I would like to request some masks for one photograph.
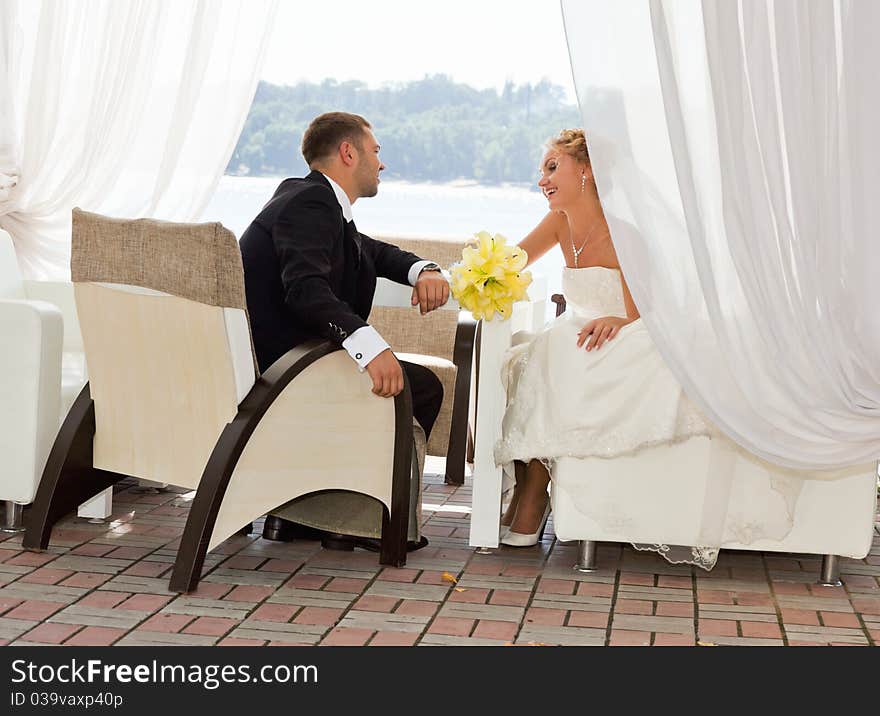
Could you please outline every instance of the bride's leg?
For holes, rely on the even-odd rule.
[[[547,489],[551,477],[544,465],[539,460],[531,460],[527,466],[525,480],[517,485],[518,498],[517,507],[514,519],[511,525],[511,531],[522,534],[533,534],[540,528],[548,498]]]
[[[520,493],[526,478],[526,464],[520,461],[514,461],[515,483],[511,499],[506,510],[502,516],[500,523],[503,526],[509,526],[512,522],[516,513]]]

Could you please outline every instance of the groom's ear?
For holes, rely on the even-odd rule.
[[[340,143],[338,150],[339,156],[343,163],[347,166],[353,165],[356,160],[357,155],[357,151],[352,142],[344,141]]]

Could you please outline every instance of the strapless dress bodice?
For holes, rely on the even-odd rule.
[[[605,316],[626,316],[620,270],[603,267],[571,268],[565,266],[562,277],[562,287],[567,306],[567,310],[578,316],[592,317]]]

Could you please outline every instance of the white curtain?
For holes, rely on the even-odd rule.
[[[880,2],[857,0],[633,0],[561,0],[574,77],[599,191],[626,280],[656,345],[690,397],[722,431],[751,452],[777,464],[802,469],[825,469],[869,462],[880,457],[880,107]]]
[[[144,216],[183,221],[199,218],[229,160],[251,104],[278,0],[1,0],[0,13],[0,226],[12,235],[23,272],[32,278],[63,278],[69,276],[70,213],[74,206],[122,218]]]

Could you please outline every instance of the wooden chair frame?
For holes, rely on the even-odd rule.
[[[219,436],[201,477],[187,520],[170,581],[170,591],[190,592],[198,585],[213,528],[232,474],[249,439],[271,405],[307,367],[338,350],[339,346],[326,341],[309,341],[283,355],[261,376],[239,406],[237,414]],[[58,520],[82,503],[128,476],[93,468],[93,439],[96,431],[94,403],[87,383],[67,416],[51,450],[33,506],[27,518],[23,546],[32,550],[44,550],[48,545],[52,529]],[[411,393],[404,373],[405,388],[394,400],[394,449],[390,512],[384,504],[380,559],[380,564],[401,567],[406,563],[413,433]]]

